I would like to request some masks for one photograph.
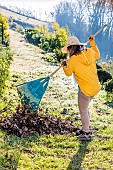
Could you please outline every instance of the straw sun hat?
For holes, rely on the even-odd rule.
[[[66,42],[66,44],[62,49],[62,53],[67,53],[68,51],[67,47],[74,45],[86,46],[85,45],[87,44],[83,43],[80,43],[77,37],[73,36],[72,36],[68,38]]]

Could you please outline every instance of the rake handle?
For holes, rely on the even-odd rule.
[[[52,73],[51,73],[50,77],[51,77],[63,66],[61,65]]]
[[[94,37],[98,35],[98,34],[110,23],[106,24],[103,26],[93,35]],[[51,77],[63,66],[61,65],[49,76]],[[85,44],[87,45],[88,44],[90,40],[88,40]]]
[[[102,27],[93,35],[94,37],[100,33],[107,25],[106,23],[103,27]],[[59,66],[53,73],[51,73],[50,77],[51,77],[63,66]],[[89,39],[86,43],[86,46],[88,44],[90,40]]]
[[[94,37],[100,33],[108,24],[106,24],[103,26],[93,35]],[[86,46],[88,44],[90,40],[89,39],[86,43]]]

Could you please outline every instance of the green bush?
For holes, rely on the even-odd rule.
[[[103,84],[112,79],[112,77],[110,73],[103,69],[98,69],[97,71],[100,83],[103,85]]]
[[[98,63],[96,64],[97,68],[97,72],[99,80],[102,85],[106,83],[107,82],[112,79],[112,77],[111,73],[110,73]]]
[[[9,70],[8,70],[12,61],[12,55],[10,49],[7,47],[8,48],[0,47],[0,96],[1,98],[5,90],[6,85],[6,81],[8,78],[9,74]]]
[[[43,50],[50,53],[55,53],[56,59],[56,61],[60,61],[62,59],[66,58],[66,55],[64,54],[62,54],[61,50],[63,46],[64,46],[69,35],[69,31],[67,31],[67,28],[60,28],[58,23],[56,22],[54,22],[53,25],[53,32],[49,32],[47,28],[43,27],[37,26],[37,28],[33,29],[35,28],[26,29],[25,32],[25,37],[28,41],[29,42],[40,47]]]
[[[52,51],[56,54],[56,59],[59,63],[62,59],[65,59],[66,58],[66,54],[64,54],[61,52],[62,51],[57,48]]]
[[[107,83],[105,86],[105,90],[108,92],[109,92],[113,93],[113,79],[108,82]]]
[[[38,31],[32,28],[27,28],[29,29],[25,29],[25,33],[24,34],[25,38],[28,42],[33,44],[36,45],[40,44],[40,38],[42,38],[38,35]]]
[[[7,22],[8,21],[8,18],[2,15],[2,14],[0,14],[0,43],[3,44],[7,46],[9,45],[9,34],[7,30],[9,29],[9,24]],[[3,40],[2,39],[3,39]],[[2,41],[1,41],[2,40]]]

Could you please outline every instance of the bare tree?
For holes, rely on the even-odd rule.
[[[96,38],[102,57],[105,58],[106,56],[107,55],[112,57],[113,56],[113,52],[112,48],[113,44],[113,30],[112,26],[113,22],[112,20],[113,10],[113,5],[112,7],[113,1],[109,0],[75,0],[75,2],[68,2],[64,1],[60,3],[56,6],[54,16],[55,14],[55,19],[59,24],[60,26],[64,26],[68,25],[69,29],[71,33],[72,34],[76,36],[81,40],[79,41],[85,42],[90,35],[93,34],[101,28],[105,23],[111,22]]]
[[[87,29],[87,24],[86,20],[87,16],[85,14],[85,10],[86,0],[79,0],[74,2],[70,2],[64,1],[66,2],[59,2],[61,3],[57,5],[55,9],[55,20],[61,25],[59,26],[64,26],[68,25],[69,29],[71,30],[71,34],[74,35],[75,35],[81,40],[86,39],[86,35],[85,32]],[[82,35],[81,33],[82,31]]]

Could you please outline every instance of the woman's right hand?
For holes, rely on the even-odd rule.
[[[65,60],[60,64],[63,66],[67,66],[66,60]]]

